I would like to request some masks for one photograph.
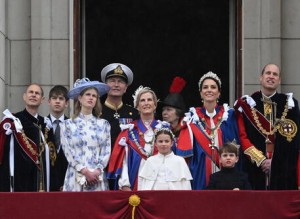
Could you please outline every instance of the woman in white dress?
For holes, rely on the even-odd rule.
[[[66,174],[63,189],[63,191],[97,191],[108,190],[108,186],[106,176],[104,171],[108,163],[111,152],[110,125],[106,120],[99,118],[101,111],[101,105],[99,97],[107,92],[109,88],[106,84],[95,81],[90,81],[87,77],[76,81],[72,90],[70,90],[68,95],[70,99],[75,99],[75,105],[74,114],[71,119],[65,120],[61,127],[61,141],[64,152],[69,164]]]
[[[161,128],[156,131],[155,136],[155,145],[158,150],[158,154],[148,158],[139,174],[139,181],[138,190],[191,190],[191,183],[192,177],[184,158],[180,157],[176,155],[172,152],[171,148],[174,142],[174,136],[172,132],[169,128]]]

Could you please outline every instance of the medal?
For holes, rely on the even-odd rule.
[[[125,125],[130,123],[134,120],[131,118],[119,118],[119,124],[121,124]]]
[[[120,114],[116,111],[119,109],[122,108],[123,104],[123,102],[122,102],[118,105],[117,106],[113,104],[110,103],[106,100],[104,104],[106,106],[112,110],[114,110],[115,112],[113,116],[115,119],[119,119],[120,118]]]
[[[117,112],[115,112],[113,116],[114,116],[115,119],[119,119],[120,118],[120,114]]]
[[[144,140],[146,144],[152,144],[154,139],[154,133],[152,129],[147,130],[144,134]]]

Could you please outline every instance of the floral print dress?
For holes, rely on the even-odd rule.
[[[64,152],[69,164],[65,177],[63,191],[97,191],[108,190],[108,185],[105,172],[104,171],[110,158],[111,150],[110,125],[107,120],[97,118],[91,114],[89,115],[84,115],[80,112],[79,116],[74,119],[69,119],[64,121],[61,126],[61,141]],[[100,181],[95,185],[91,186],[86,184],[85,176],[79,172],[84,168],[87,168],[91,170],[100,169],[101,173],[99,177]]]

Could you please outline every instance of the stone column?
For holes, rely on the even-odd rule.
[[[300,58],[300,24],[299,26],[300,20],[300,13],[299,15],[300,7],[300,1],[296,0],[291,0],[285,1],[283,0],[282,3],[282,76],[282,92],[293,92],[295,97],[299,100],[300,98]]]
[[[52,86],[59,84],[62,85],[69,86],[69,0],[31,0],[31,40],[32,38],[31,45],[31,67],[32,65],[31,77],[32,81],[39,83],[43,86],[46,95],[45,102],[40,109],[41,112],[45,112],[44,115],[48,114],[48,106],[47,102],[48,98],[48,93]]]
[[[6,76],[5,80],[7,85],[7,107],[13,112],[19,111],[24,107],[22,95],[24,91],[25,86],[31,82],[31,65],[30,63],[31,57],[31,1],[29,0],[17,1],[19,0],[6,0],[7,8],[7,42],[6,59],[7,67]]]
[[[6,27],[6,5],[5,1],[0,1],[0,112],[2,112],[5,108],[6,103],[5,86],[5,81],[6,63],[5,59],[6,45],[6,40],[7,36]],[[2,117],[1,115],[0,118]]]
[[[4,108],[9,108],[13,112],[21,111],[24,107],[22,95],[27,85],[31,83],[37,83],[41,84],[47,97],[50,88],[54,85],[59,84],[69,87],[69,55],[70,51],[69,46],[69,26],[70,10],[69,5],[72,0],[2,0],[0,3],[0,97],[0,111],[2,112]],[[40,112],[43,116],[48,114],[47,98],[46,99],[40,109]]]
[[[244,93],[249,95],[260,88],[259,81],[259,76],[262,68],[265,64],[274,63],[281,65],[281,0],[244,0],[244,75]]]

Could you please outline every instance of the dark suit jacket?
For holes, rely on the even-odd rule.
[[[206,189],[219,190],[233,190],[234,188],[238,188],[241,190],[250,190],[251,188],[250,183],[249,183],[247,174],[244,173],[239,171],[235,168],[222,168],[221,171],[215,173],[210,176],[210,179],[209,184]]]
[[[53,143],[55,146],[56,152],[57,152],[56,157],[56,159],[53,166],[51,163],[50,174],[50,191],[60,191],[60,188],[63,186],[64,182],[65,174],[68,166],[68,162],[66,158],[62,149],[61,147],[57,153],[58,146],[56,145],[55,144],[55,139],[53,127],[50,131],[49,136],[49,141]],[[51,121],[51,117],[49,114],[48,117]],[[65,120],[69,118],[65,116]]]

